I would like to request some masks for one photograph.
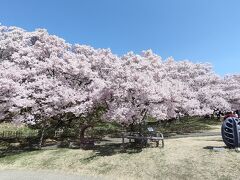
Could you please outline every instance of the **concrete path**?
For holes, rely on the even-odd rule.
[[[97,177],[86,176],[76,175],[72,175],[59,173],[55,172],[41,171],[21,170],[1,170],[0,173],[0,180],[104,180],[103,178]]]

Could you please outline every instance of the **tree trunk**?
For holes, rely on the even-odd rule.
[[[80,139],[80,142],[83,142],[85,138],[85,133],[86,129],[91,128],[89,127],[94,127],[91,125],[82,125],[82,127],[80,129],[80,137],[79,135]]]
[[[87,149],[93,148],[94,146],[94,141],[90,139],[86,139],[85,137],[85,133],[86,129],[87,129],[89,128],[94,126],[90,125],[82,125],[80,129],[80,148]]]
[[[39,148],[40,149],[41,149],[43,142],[44,137],[46,128],[46,122],[44,122],[43,127],[42,125],[41,132],[38,146]]]
[[[144,109],[142,112],[143,114],[142,118],[139,122],[139,131],[142,135],[142,123],[145,127],[146,123],[145,120],[147,116],[148,109]]]

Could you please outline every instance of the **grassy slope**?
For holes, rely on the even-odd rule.
[[[240,158],[240,153],[238,153],[234,150],[226,150],[217,152],[212,150],[213,147],[221,147],[224,145],[220,137],[198,137],[192,138],[170,139],[166,140],[166,144],[165,148],[148,148],[141,150],[134,150],[136,151],[127,150],[127,153],[120,153],[112,146],[103,149],[108,152],[103,152],[102,149],[83,151],[85,150],[61,149],[26,152],[10,156],[2,157],[0,160],[0,169],[17,169],[21,168],[28,169],[43,169],[63,171],[70,173],[98,175],[106,175],[113,179],[119,178],[120,179],[147,179],[220,179],[230,179],[237,178],[240,170],[239,164]]]

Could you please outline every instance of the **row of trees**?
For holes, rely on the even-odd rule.
[[[196,115],[204,115],[212,112],[215,108],[227,110],[238,107],[240,103],[240,75],[229,76],[222,78],[215,74],[209,64],[193,63],[189,61],[176,61],[171,57],[165,60],[151,51],[143,51],[140,56],[131,52],[121,57],[115,55],[108,49],[95,49],[88,46],[76,44],[72,45],[67,43],[62,39],[56,36],[48,34],[46,30],[42,29],[38,29],[33,32],[28,32],[20,28],[0,26],[0,120],[6,120],[31,124],[41,123],[44,127],[50,120],[57,119],[61,119],[61,121],[79,120],[79,123],[86,123],[90,118],[86,118],[97,112],[99,107],[103,107],[104,111],[101,115],[103,120],[127,124],[135,123],[143,121],[146,116],[150,116],[163,120],[167,120],[176,117],[178,113],[187,114],[191,116]]]

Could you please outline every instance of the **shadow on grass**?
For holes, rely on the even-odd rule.
[[[133,154],[142,152],[142,147],[140,147],[134,144],[135,143],[129,144],[125,144],[124,148],[123,149],[122,144],[118,144],[112,143],[111,144],[97,145],[92,149],[94,153],[92,156],[85,158],[81,159],[81,162],[86,164],[99,158],[99,157],[106,156],[111,156],[117,154],[124,153],[129,154]]]
[[[29,152],[39,150],[39,148],[37,148],[38,142],[38,137],[32,136],[33,137],[17,138],[8,137],[6,138],[0,138],[0,158],[2,158],[7,156],[11,156],[21,154],[27,152]]]
[[[180,134],[191,133],[199,132],[212,129],[211,125],[212,126],[219,125],[220,127],[221,123],[219,120],[215,119],[206,119],[199,117],[190,117],[188,118],[182,118],[182,119],[178,121],[166,122],[168,121],[161,123],[163,124],[159,124],[158,130],[163,133],[164,133],[165,136],[171,136],[172,133]]]
[[[205,146],[207,147],[203,147],[203,149],[212,150],[224,150],[229,149],[225,146]]]
[[[203,140],[206,141],[219,142],[223,142],[223,140],[221,139],[210,139],[208,140]]]
[[[85,149],[93,151],[93,154],[90,156],[81,160],[82,163],[87,163],[97,159],[100,157],[107,156],[111,156],[116,154],[123,153],[131,154],[138,153],[142,152],[142,147],[136,145],[132,143],[133,144],[130,144],[126,143],[123,149],[122,144],[110,143],[102,145],[96,145],[92,148]],[[41,149],[23,148],[22,149],[18,148],[15,149],[11,148],[1,149],[0,152],[0,161],[2,157],[3,158],[4,158],[6,162],[10,163],[15,161],[15,159],[16,159],[23,156],[34,153],[34,154],[41,153],[46,150],[51,150],[49,149],[45,149],[44,147],[40,150]],[[60,150],[64,148],[59,148],[55,146],[52,150],[54,150],[58,149]],[[75,149],[77,148],[73,148],[73,149]],[[72,148],[68,148],[71,149],[72,149]]]
[[[125,145],[123,148],[122,144],[110,143],[108,144],[100,145],[96,145],[93,149],[97,156],[109,156],[120,153],[126,153],[130,154],[143,152],[142,151],[142,147],[137,145],[133,143],[125,143]]]
[[[17,157],[22,155],[23,154],[32,152],[36,153],[40,153],[42,151],[38,149],[1,149],[0,152],[0,161],[2,157],[3,158],[5,159],[6,158],[10,160],[13,160],[15,156],[16,159]]]

